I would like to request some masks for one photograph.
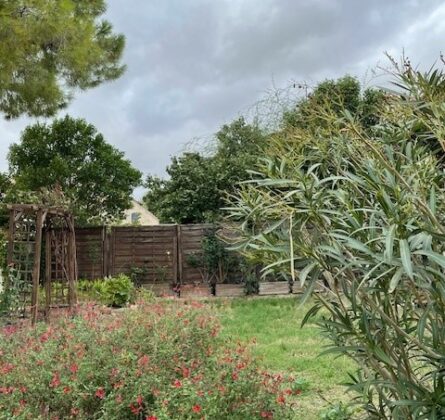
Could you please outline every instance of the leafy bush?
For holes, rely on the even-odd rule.
[[[100,312],[92,307],[84,307],[76,318],[61,318],[51,326],[38,324],[36,330],[7,328],[0,332],[0,419],[44,419],[51,418],[108,419],[217,419],[294,418],[291,406],[299,393],[298,383],[291,378],[260,371],[252,360],[244,345],[226,345],[218,335],[219,326],[206,309],[197,304],[188,305],[170,304],[152,304],[118,313]]]
[[[80,280],[77,287],[81,297],[96,300],[108,306],[118,307],[122,307],[135,300],[135,289],[132,280],[127,276],[123,274],[119,274],[118,276],[90,281],[91,280]]]
[[[11,268],[6,270],[7,278],[0,292],[0,318],[4,317],[5,320],[9,322],[12,318],[22,315],[19,313],[23,308],[23,294],[25,291],[30,292],[30,285],[25,283],[21,277],[20,277],[15,269]]]
[[[231,209],[231,218],[239,221],[239,247],[246,253],[268,265],[266,271],[283,271],[300,280],[309,297],[320,278],[327,282],[326,293],[315,295],[316,305],[308,312],[306,320],[324,307],[327,311],[320,325],[331,341],[331,351],[346,355],[357,362],[358,372],[351,376],[351,387],[370,418],[389,419],[445,419],[445,290],[444,281],[445,259],[445,186],[444,167],[445,73],[435,69],[425,74],[414,71],[406,61],[401,68],[396,68],[397,85],[404,90],[404,95],[387,95],[387,106],[381,111],[379,124],[370,130],[364,127],[345,110],[341,118],[327,107],[312,110],[315,116],[324,120],[323,126],[291,128],[276,134],[254,180],[243,187]]]

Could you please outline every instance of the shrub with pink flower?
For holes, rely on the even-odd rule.
[[[49,327],[43,323],[34,330],[23,327],[13,331],[9,328],[0,333],[0,419],[132,419],[164,420],[169,419],[256,419],[266,418],[285,419],[294,417],[293,407],[297,394],[293,378],[275,375],[259,370],[244,345],[224,342],[218,335],[219,327],[204,305],[154,304],[112,314],[93,307],[86,307],[74,318],[61,318]]]

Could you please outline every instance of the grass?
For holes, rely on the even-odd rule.
[[[254,339],[253,352],[263,366],[277,372],[282,371],[291,372],[297,375],[303,383],[307,383],[306,391],[301,395],[299,399],[301,419],[317,419],[330,402],[346,401],[348,397],[345,391],[345,387],[339,384],[347,381],[347,371],[354,371],[354,366],[351,361],[343,356],[337,358],[331,355],[318,356],[325,348],[326,343],[314,321],[301,328],[301,322],[311,303],[301,306],[297,298],[274,297],[270,298],[235,299],[223,301],[215,304],[223,327],[222,333],[227,337],[237,340],[248,342]]]

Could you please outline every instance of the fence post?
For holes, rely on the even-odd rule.
[[[102,266],[103,264],[102,271],[102,277],[106,277],[109,276],[110,266],[110,249],[109,233],[106,226],[102,226],[102,247],[103,251]]]
[[[176,228],[177,256],[177,269],[179,285],[182,285],[183,281],[183,273],[182,242],[181,225],[176,224]]]

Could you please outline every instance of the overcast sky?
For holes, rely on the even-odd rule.
[[[252,106],[274,88],[284,88],[296,81],[307,81],[310,86],[326,78],[334,78],[348,73],[369,84],[379,85],[379,79],[373,78],[371,70],[378,64],[385,65],[385,50],[398,57],[404,49],[413,63],[432,64],[444,48],[445,36],[445,4],[437,0],[161,0],[109,0],[107,16],[117,31],[125,34],[127,41],[124,61],[129,68],[122,78],[87,92],[80,92],[65,113],[84,118],[95,125],[111,144],[122,150],[135,166],[145,173],[163,175],[171,156],[180,153],[193,138],[208,139],[223,124],[244,113],[251,112]],[[12,121],[0,121],[0,170],[7,170],[6,157],[9,145],[18,140],[23,127],[36,120],[22,119]]]

